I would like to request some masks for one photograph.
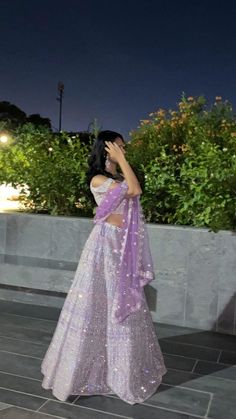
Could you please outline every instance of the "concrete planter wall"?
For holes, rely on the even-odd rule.
[[[210,232],[206,229],[148,224],[148,230],[155,269],[156,279],[149,285],[145,287],[145,292],[152,315],[154,321],[209,330],[216,330],[235,335],[236,326],[236,234],[230,231]],[[74,275],[82,249],[89,234],[93,227],[92,219],[85,218],[63,217],[14,213],[0,214],[0,299],[4,300],[22,301],[39,305],[50,305],[61,307]]]

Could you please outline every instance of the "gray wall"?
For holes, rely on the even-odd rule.
[[[154,321],[209,330],[217,330],[232,334],[236,332],[236,234],[230,231],[210,232],[206,229],[164,225],[148,224],[148,230],[156,277],[145,289],[150,310]],[[92,219],[15,213],[2,213],[0,219],[0,300],[22,301],[39,305],[49,305],[62,307],[66,295],[72,282],[81,252],[87,238],[93,227]]]

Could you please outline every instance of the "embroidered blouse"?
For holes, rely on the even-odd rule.
[[[93,187],[90,182],[90,189],[94,196],[96,202],[98,206],[103,198],[104,194],[107,190],[108,190],[110,185],[115,182],[115,180],[111,178],[107,178],[101,185],[97,187]],[[124,201],[122,201],[120,205],[115,209],[111,212],[113,213],[118,214],[123,214],[124,205]]]

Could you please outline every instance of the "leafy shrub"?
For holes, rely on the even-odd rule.
[[[215,231],[219,229],[234,229],[236,225],[236,120],[231,105],[228,101],[222,102],[221,97],[216,97],[215,103],[207,110],[206,101],[202,96],[196,98],[183,96],[176,111],[160,109],[149,115],[150,119],[143,120],[137,130],[132,132],[127,154],[128,159],[136,169],[143,191],[141,199],[147,221],[155,223],[165,223],[190,225],[200,227],[209,227]]]
[[[28,123],[21,127],[14,132],[8,146],[2,147],[2,152],[0,156],[0,166],[1,172],[0,179],[2,182],[11,183],[14,187],[21,186],[21,194],[20,199],[28,211],[48,213],[52,215],[82,215],[91,216],[94,205],[89,197],[90,193],[85,181],[85,177],[87,166],[87,158],[90,146],[85,144],[81,144],[79,137],[73,140],[65,133],[61,133],[57,136],[44,127],[35,128],[32,124]]]
[[[215,231],[219,229],[235,229],[236,225],[236,119],[229,101],[222,102],[221,97],[216,97],[215,103],[208,108],[204,96],[186,98],[183,94],[176,110],[159,110],[150,114],[149,119],[143,120],[138,128],[130,133],[131,140],[127,145],[126,157],[137,174],[143,190],[141,201],[147,222],[208,227]],[[21,199],[27,211],[48,213],[54,215],[66,215],[93,216],[96,205],[86,183],[87,160],[91,149],[91,141],[87,142],[77,136],[73,141],[67,133],[57,135],[43,126],[37,128],[32,124],[28,123],[10,133],[11,138],[8,145],[1,144],[0,163],[0,181],[21,187]],[[0,130],[5,128],[0,123]]]

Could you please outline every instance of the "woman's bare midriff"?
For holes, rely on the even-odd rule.
[[[122,214],[112,214],[114,213],[110,214],[106,219],[106,223],[107,222],[111,224],[115,225],[119,227],[122,227],[122,218],[123,218]]]

